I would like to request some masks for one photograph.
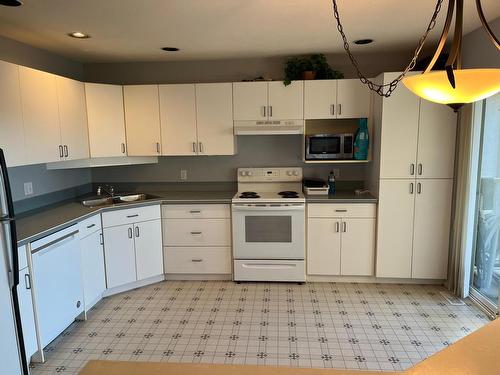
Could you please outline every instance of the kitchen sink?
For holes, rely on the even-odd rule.
[[[103,206],[120,203],[132,202],[141,201],[158,198],[159,197],[149,194],[140,193],[138,194],[122,194],[116,195],[112,197],[91,197],[81,201],[82,205],[89,207],[96,207]]]

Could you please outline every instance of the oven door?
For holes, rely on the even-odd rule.
[[[301,203],[295,204],[271,204],[232,204],[233,216],[232,220],[233,229],[234,259],[305,259],[305,204]]]
[[[306,152],[306,159],[337,159],[342,157],[343,151],[343,142],[342,136],[338,135],[316,135],[307,137]]]

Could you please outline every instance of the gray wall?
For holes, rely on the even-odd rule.
[[[341,180],[363,180],[365,165],[350,166],[337,164],[322,165],[314,164],[303,164],[302,159],[302,135],[283,135],[279,136],[237,136],[238,153],[233,156],[161,157],[158,164],[98,168],[92,169],[92,182],[180,182],[180,169],[187,170],[188,182],[235,181],[236,177],[236,168],[242,167],[295,166],[303,166],[305,177],[319,177],[326,178],[329,172],[334,168],[339,170]]]
[[[91,176],[90,170],[81,169],[69,171],[62,170],[58,171],[47,171],[44,165],[35,165],[19,167],[9,168],[9,173],[14,200],[17,201],[58,191],[85,184],[89,184]],[[46,51],[6,38],[0,36],[0,59],[9,62],[42,70],[61,75],[77,79],[83,79],[83,64],[58,56]],[[34,194],[27,197],[24,194],[24,182],[33,182]]]
[[[463,41],[463,46],[462,63],[464,68],[500,68],[500,53],[492,43],[488,37],[484,29],[482,27],[464,36]],[[489,23],[490,27],[498,38],[500,35],[500,17]]]

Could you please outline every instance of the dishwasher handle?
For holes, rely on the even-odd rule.
[[[49,242],[37,248],[32,250],[32,254],[33,254],[37,253],[54,245],[66,239],[74,236],[79,233],[79,230],[77,229],[60,237]]]

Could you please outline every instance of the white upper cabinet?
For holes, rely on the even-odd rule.
[[[27,157],[27,163],[32,164],[58,161],[63,158],[63,153],[62,146],[60,142],[61,137],[57,90],[56,79],[56,75],[20,66],[20,82],[22,109],[23,114],[25,137],[25,142]]]
[[[196,115],[197,125],[198,153],[201,155],[231,155],[235,154],[235,140],[233,126],[232,83],[208,83],[206,84],[196,84]]]
[[[421,100],[420,111],[417,164],[416,174],[418,178],[453,178],[454,172],[455,146],[457,123],[457,117],[455,112],[447,106],[430,102],[426,100]]]
[[[64,160],[73,160],[87,158],[89,157],[89,148],[85,94],[84,83],[63,77],[56,76],[56,80],[59,108],[59,112],[61,131],[61,143],[63,147]]]
[[[371,97],[370,90],[357,79],[341,79],[337,80],[318,80],[304,81],[304,119],[327,119],[368,118],[370,114],[371,102]]]
[[[159,102],[158,85],[131,85],[123,87],[126,131],[128,154],[130,156],[156,156],[161,154],[160,115]]]
[[[304,83],[304,119],[327,119],[336,118],[337,86],[337,80],[306,80]]]
[[[126,145],[122,86],[116,85],[103,84],[85,83],[85,90],[87,105],[88,128],[89,132],[90,152],[90,157],[109,157],[126,156]]]
[[[380,155],[380,178],[408,178],[415,175],[416,171],[417,144],[418,136],[418,126],[420,101],[418,97],[408,90],[402,83],[393,94],[388,98],[382,98],[381,138]],[[390,82],[398,73],[391,73],[389,74],[384,74],[384,83]]]
[[[3,149],[8,167],[26,164],[26,154],[21,103],[19,81],[19,67],[16,65],[0,61],[0,148]]]
[[[341,79],[337,81],[337,99],[336,118],[342,119],[343,118],[368,118],[370,114],[371,102],[371,93],[367,86],[362,83],[359,79]]]
[[[196,129],[196,113],[195,84],[173,84],[169,85],[159,85],[160,109],[162,148],[162,155],[196,155],[198,149]]]
[[[300,119],[304,119],[303,104],[303,81],[292,81],[290,85],[285,86],[282,81],[268,82],[268,114],[269,120]]]
[[[268,116],[268,82],[234,82],[233,87],[234,121],[262,120],[266,120]]]

